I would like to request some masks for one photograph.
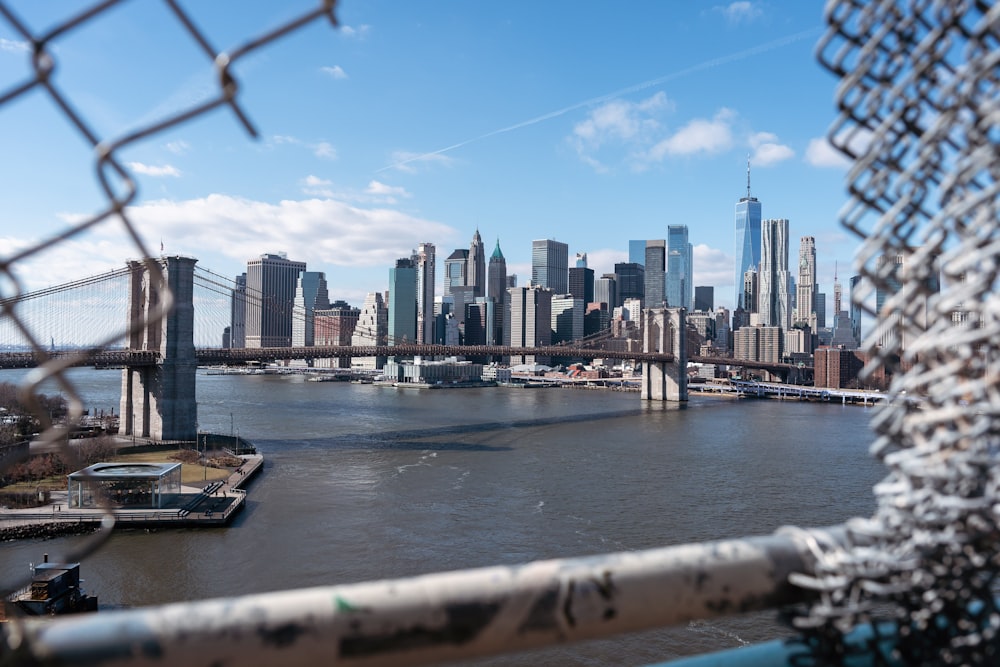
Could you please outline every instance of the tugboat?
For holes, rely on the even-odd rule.
[[[87,595],[81,587],[80,563],[50,563],[45,553],[43,562],[34,566],[31,584],[8,598],[7,603],[24,614],[32,616],[54,615],[96,611],[98,607],[98,597]]]

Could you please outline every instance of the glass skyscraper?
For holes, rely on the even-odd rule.
[[[747,170],[747,192],[746,197],[741,198],[736,206],[735,225],[735,277],[734,281],[735,291],[734,309],[741,307],[749,311],[749,305],[743,302],[744,293],[743,289],[745,272],[751,268],[759,268],[761,257],[761,224],[762,216],[760,202],[750,194],[750,169],[748,161]]]
[[[411,258],[403,258],[396,261],[395,267],[390,269],[388,315],[388,342],[389,346],[407,343],[412,343],[416,341],[417,310],[417,272],[415,264]]]
[[[667,305],[672,308],[681,307],[690,310],[693,290],[693,249],[688,240],[688,227],[684,225],[668,225],[666,281],[666,297]]]
[[[644,308],[662,308],[666,299],[665,290],[666,262],[666,250],[667,244],[665,240],[647,240],[645,248],[644,275]]]
[[[532,241],[532,284],[550,289],[557,294],[566,294],[568,290],[568,245],[551,239],[545,239]]]

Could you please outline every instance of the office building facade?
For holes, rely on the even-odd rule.
[[[798,270],[798,279],[796,285],[796,304],[794,318],[794,323],[808,325],[812,333],[818,333],[818,323],[816,315],[816,301],[815,296],[817,291],[816,276],[816,250],[814,237],[806,236],[800,238]]]
[[[402,258],[397,260],[395,266],[390,270],[389,281],[388,325],[388,346],[412,343],[416,340],[417,308],[417,273],[415,265],[411,258]]]
[[[292,338],[292,347],[312,347],[314,343],[314,311],[328,309],[330,305],[325,273],[321,272],[302,271],[298,277],[293,305]]]
[[[243,273],[235,277],[233,289],[231,293],[230,311],[230,324],[229,347],[234,348],[246,348],[246,315],[247,311],[246,290],[247,274]]]
[[[608,311],[612,311],[616,307],[620,305],[617,296],[617,283],[615,274],[604,274],[594,281],[594,293],[593,302],[605,303]]]
[[[468,264],[466,272],[467,284],[473,288],[473,299],[486,297],[487,283],[487,268],[483,243],[478,229],[476,229],[469,249],[468,258]]]
[[[372,292],[367,294],[361,309],[351,337],[351,346],[372,346],[385,345],[388,334],[388,310],[381,293]],[[383,368],[385,361],[385,357],[355,357],[352,361],[352,367],[369,370]]]
[[[577,341],[584,336],[584,327],[585,303],[582,299],[570,294],[564,295],[553,295],[551,302],[551,316],[552,342],[557,343]]]
[[[246,291],[246,348],[279,347],[292,347],[293,307],[299,274],[306,270],[306,263],[288,260],[284,253],[273,254],[269,253],[248,261]]]
[[[494,326],[493,339],[498,344],[502,344],[504,336],[504,323],[508,307],[506,300],[508,281],[506,261],[499,244],[498,238],[495,248],[490,257],[488,265],[487,296],[494,301]]]
[[[415,264],[417,279],[417,342],[431,344],[434,340],[434,322],[436,247],[430,243],[420,243],[413,257]]]
[[[788,234],[789,224],[787,219],[768,219],[761,222],[761,256],[758,280],[758,311],[761,324],[788,330],[791,323],[788,263]]]
[[[578,298],[582,299],[585,304],[594,301],[594,270],[586,267],[577,266],[569,269],[569,293]]]
[[[529,287],[516,287],[508,290],[510,306],[509,346],[514,347],[529,348],[547,346],[551,344],[551,307],[553,292],[548,289],[536,286]],[[513,355],[510,361],[511,365],[528,364],[548,364],[550,360],[549,356],[526,355]]]
[[[662,239],[646,241],[644,268],[644,306],[648,308],[662,308],[666,302],[666,274],[667,268],[666,263],[667,241]]]
[[[644,298],[645,278],[645,272],[643,264],[631,263],[615,263],[615,277],[617,288],[617,300],[619,305],[624,305],[625,301],[631,299],[643,302]]]
[[[693,283],[693,248],[689,241],[688,229],[687,225],[668,225],[666,281],[666,302],[669,307],[681,307],[691,311]]]
[[[568,245],[551,239],[544,239],[532,241],[532,284],[549,289],[556,293],[563,294],[568,292]]]
[[[742,308],[749,311],[748,304],[744,303],[743,279],[747,270],[758,267],[761,261],[761,225],[762,221],[761,204],[757,198],[751,196],[750,183],[750,166],[748,161],[747,168],[747,189],[746,196],[741,198],[736,205],[735,214],[735,295],[734,308]]]
[[[710,312],[714,310],[714,286],[696,286],[694,298],[694,310],[699,311]]]
[[[467,286],[467,277],[468,259],[469,251],[466,249],[455,249],[444,261],[443,296],[450,296],[454,289]]]

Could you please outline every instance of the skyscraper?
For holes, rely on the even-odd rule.
[[[430,243],[420,243],[414,255],[417,279],[417,342],[431,344],[434,340],[434,327],[435,317],[434,312],[436,247]]]
[[[901,319],[901,308],[890,308],[889,300],[900,290],[903,283],[903,272],[907,270],[907,261],[912,255],[881,255],[876,262],[877,275],[887,283],[885,287],[881,285],[876,285],[876,315],[880,321],[891,322],[891,326],[883,329],[878,344],[883,347],[898,343],[898,350],[905,350],[908,340],[898,338],[902,333],[898,324]],[[925,285],[928,291],[934,293],[940,290],[940,279],[935,268],[935,261],[916,266],[914,273],[926,271]],[[906,305],[907,311],[915,305],[916,311],[909,316],[926,327],[927,319],[928,297],[922,295],[917,297],[919,302]],[[911,281],[914,276],[910,275],[905,278]]]
[[[443,284],[443,296],[450,296],[455,289],[464,287],[468,284],[467,279],[468,260],[469,252],[467,249],[456,249],[444,262],[445,272]]]
[[[389,286],[388,325],[388,342],[389,346],[415,342],[416,338],[417,307],[417,279],[416,268],[411,258],[402,258],[397,260],[394,268],[390,269]]]
[[[626,299],[633,299],[642,302],[644,298],[645,273],[643,265],[634,263],[616,263],[614,268],[617,288],[617,303],[615,307],[623,305]]]
[[[644,273],[644,306],[648,308],[662,308],[666,300],[666,253],[667,241],[661,240],[647,240],[645,250]]]
[[[506,262],[497,238],[496,246],[489,260],[488,269],[488,297],[494,300],[494,321],[496,329],[493,340],[498,344],[502,344],[506,307],[507,282]]]
[[[361,311],[342,301],[330,305],[329,309],[314,311],[314,338],[316,346],[347,346],[351,344],[351,339],[359,320]],[[315,366],[331,368],[351,368],[351,358],[343,358],[319,359],[315,360]]]
[[[761,259],[761,204],[756,198],[751,196],[750,183],[750,166],[748,158],[747,167],[747,191],[746,196],[740,199],[736,205],[735,226],[736,231],[735,240],[735,297],[734,308],[743,308],[750,312],[749,304],[743,303],[743,288],[744,275],[748,269],[759,266]]]
[[[293,303],[299,274],[306,270],[306,262],[289,261],[284,253],[272,254],[263,254],[258,258],[249,260],[247,265],[246,304],[246,348],[279,347],[291,347],[292,337]]]
[[[850,280],[850,305],[849,314],[851,322],[852,333],[857,344],[860,346],[861,342],[862,308],[857,302],[860,292],[862,279],[860,275],[853,275]]]
[[[246,344],[246,311],[247,307],[246,294],[247,274],[243,273],[235,277],[234,286],[231,296],[231,318],[229,344],[231,348],[244,348]]]
[[[551,290],[535,286],[529,287],[516,287],[508,289],[510,309],[509,346],[529,348],[549,345],[551,341],[551,306],[553,294]],[[516,355],[511,357],[511,364],[523,364],[548,363],[549,357],[541,357],[533,355]]]
[[[794,322],[808,324],[813,334],[818,332],[815,297],[817,289],[816,282],[816,253],[814,237],[805,236],[800,239],[798,274],[796,290],[796,305]]]
[[[583,300],[585,305],[594,301],[594,270],[590,268],[577,266],[569,268],[569,293],[575,297]]]
[[[478,229],[476,229],[468,254],[468,264],[466,272],[467,285],[473,287],[473,297],[477,298],[486,296],[487,283],[486,278],[486,264],[483,243]]]
[[[367,294],[352,335],[351,346],[368,346],[385,345],[388,333],[388,312],[381,293],[373,292]],[[353,359],[352,364],[360,368],[371,369],[383,368],[385,361],[385,357],[360,357]]]
[[[759,301],[758,308],[761,325],[789,330],[791,322],[788,265],[788,219],[768,219],[761,222],[761,257],[758,281],[759,291]]]
[[[552,342],[554,343],[575,341],[583,337],[585,308],[585,302],[580,298],[568,293],[568,295],[553,295],[551,301],[551,329],[553,333]]]
[[[714,286],[695,286],[694,311],[712,312],[714,309]]]
[[[684,225],[669,225],[668,229],[667,250],[666,293],[666,300],[669,307],[681,307],[691,310],[691,305],[693,282],[693,249],[688,239],[688,227]]]
[[[587,253],[576,253],[575,258],[575,268],[588,268],[588,258]]]
[[[559,295],[568,292],[568,245],[551,239],[545,239],[532,241],[532,284],[548,288]]]
[[[312,347],[314,343],[314,314],[316,310],[324,310],[329,309],[330,305],[325,273],[321,272],[302,271],[298,277],[293,305],[292,334],[292,347]]]
[[[604,274],[594,281],[594,302],[605,303],[608,311],[612,311],[616,307],[620,305],[617,298],[617,287],[615,274]]]

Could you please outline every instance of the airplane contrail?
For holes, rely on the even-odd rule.
[[[735,53],[706,61],[672,73],[609,93],[582,101],[563,108],[450,145],[443,148],[404,159],[377,169],[375,173],[399,167],[437,155],[443,154],[482,140],[558,117],[581,108],[592,106],[618,97],[659,85],[678,78],[740,60],[772,50],[801,40],[821,32],[823,28],[813,28]]]

